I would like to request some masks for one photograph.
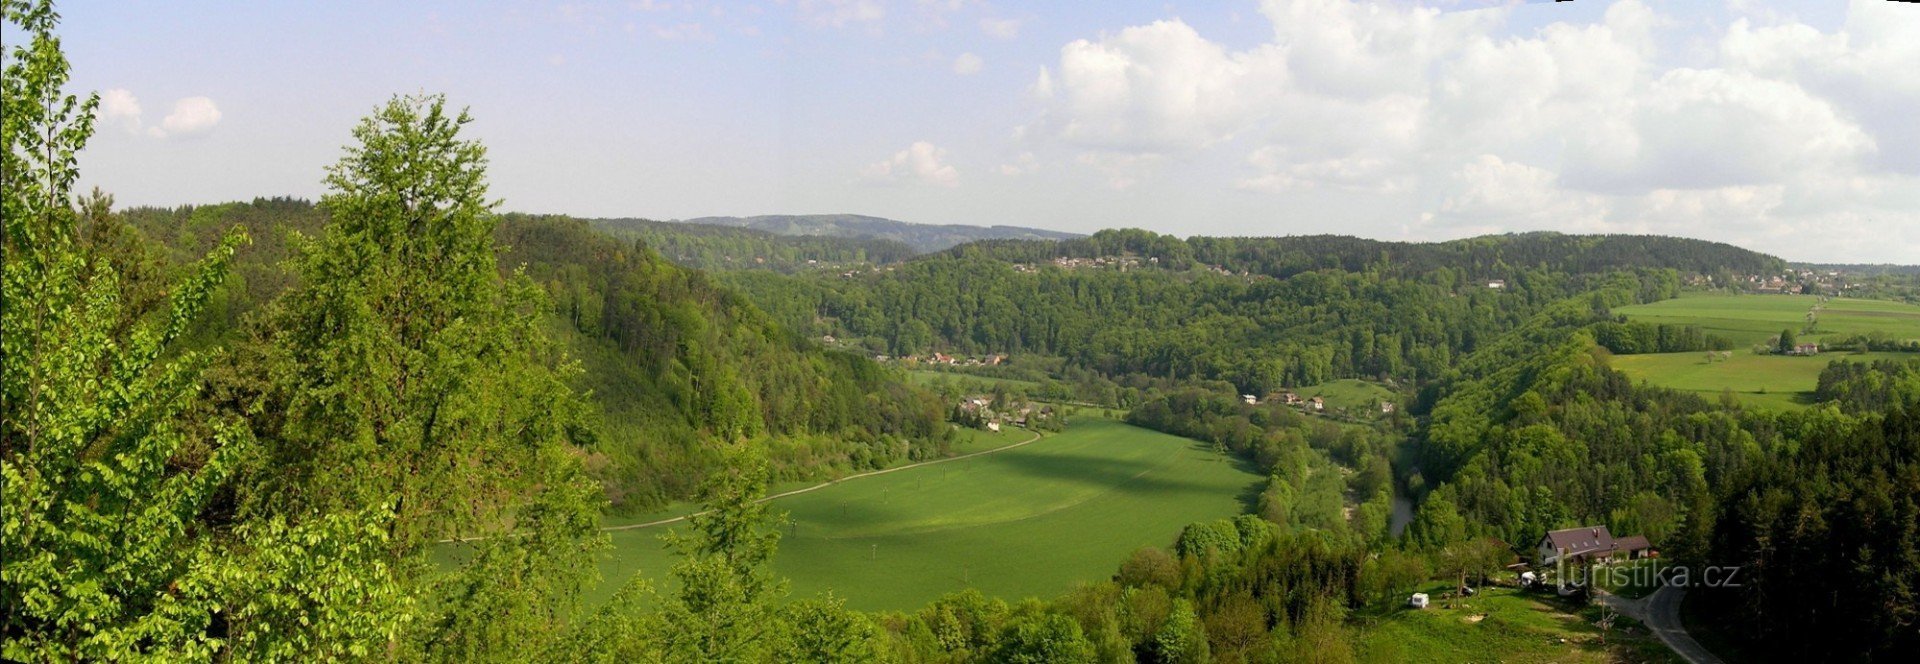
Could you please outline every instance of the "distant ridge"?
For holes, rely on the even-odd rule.
[[[1079,234],[1014,226],[976,226],[955,224],[939,225],[912,223],[877,217],[849,214],[817,214],[813,215],[766,215],[746,217],[705,217],[681,220],[686,223],[748,228],[783,235],[800,235],[882,239],[902,242],[923,253],[943,250],[969,242],[992,239],[1037,240],[1063,240],[1085,237]]]

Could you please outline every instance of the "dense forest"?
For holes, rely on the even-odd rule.
[[[748,303],[698,272],[670,264],[642,240],[613,240],[574,218],[503,215],[493,231],[502,275],[520,275],[543,289],[547,326],[580,368],[572,386],[590,398],[599,426],[589,463],[618,509],[640,509],[688,496],[713,461],[710,440],[768,438],[776,469],[786,477],[808,477],[940,454],[946,437],[941,404],[891,378],[869,359],[825,350],[785,332]],[[169,209],[135,208],[122,214],[133,238],[153,238],[159,255],[142,257],[147,269],[165,273],[207,251],[220,229],[241,228],[255,240],[237,251],[230,278],[216,291],[189,347],[206,348],[235,342],[255,313],[300,281],[279,267],[308,237],[326,227],[326,209],[298,199],[262,199],[251,202]],[[128,252],[146,245],[129,239]]]
[[[1175,270],[1200,265],[1281,278],[1318,270],[1385,273],[1397,276],[1424,275],[1445,269],[1446,285],[1482,280],[1511,278],[1525,268],[1584,274],[1634,268],[1665,268],[1693,274],[1728,272],[1736,274],[1776,273],[1785,265],[1782,260],[1723,243],[1667,237],[1634,235],[1570,235],[1542,232],[1488,236],[1434,243],[1395,242],[1334,235],[1275,237],[1194,237],[1186,240],[1136,229],[1102,231],[1086,238],[1053,242],[1015,241],[985,241],[950,249],[950,255],[973,255],[1020,263],[1041,263],[1057,258],[1091,258],[1134,254]]]
[[[641,241],[665,257],[681,265],[702,270],[769,270],[785,273],[834,268],[844,270],[903,261],[918,254],[915,249],[899,241],[878,238],[805,235],[783,235],[757,229],[678,222],[666,222],[638,219],[589,219],[591,227],[620,239]]]
[[[1439,378],[1459,360],[1550,303],[1591,288],[1602,276],[1521,268],[1499,289],[1461,281],[1450,267],[1405,277],[1374,271],[1319,270],[1278,278],[1220,273],[1206,270],[1061,268],[1049,264],[1033,269],[972,254],[967,246],[956,256],[927,257],[859,276],[807,275],[799,279],[747,273],[726,275],[764,309],[794,329],[861,342],[877,354],[916,355],[939,351],[958,353],[1029,353],[1062,357],[1073,366],[1109,375],[1142,374],[1169,378],[1227,380],[1249,394],[1354,377],[1416,381]],[[1647,273],[1636,302],[1670,297],[1680,289],[1679,274],[1668,268]],[[1115,237],[1104,232],[1089,241]]]

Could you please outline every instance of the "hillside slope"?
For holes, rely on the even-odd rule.
[[[747,217],[705,217],[683,220],[687,223],[748,228],[784,235],[804,235],[884,239],[902,242],[921,252],[937,251],[968,242],[993,239],[1058,240],[1082,237],[1077,234],[1041,229],[999,225],[987,227],[952,224],[948,225],[919,224],[869,216],[848,214],[818,214],[814,215],[766,215]]]
[[[612,239],[574,218],[503,215],[496,232],[502,270],[522,269],[547,291],[553,329],[582,369],[578,387],[591,392],[601,420],[598,444],[586,453],[617,509],[640,509],[687,495],[714,461],[713,441],[739,439],[763,440],[784,477],[803,477],[883,465],[899,459],[941,454],[947,437],[941,404],[864,357],[825,350],[782,329],[749,302],[697,271],[674,265],[641,243]],[[240,251],[233,273],[192,335],[195,347],[242,343],[250,313],[267,305],[294,282],[281,263],[296,253],[300,236],[313,237],[325,221],[325,212],[304,200],[262,199],[250,203],[133,209],[123,214],[133,227],[156,244],[153,260],[170,270],[203,253],[220,231],[237,225],[247,228],[255,241]]]

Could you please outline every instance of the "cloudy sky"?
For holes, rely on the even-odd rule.
[[[63,31],[78,87],[102,93],[102,127],[81,163],[88,179],[129,204],[177,205],[280,195],[318,197],[323,167],[337,158],[355,120],[393,93],[443,92],[477,116],[474,133],[491,148],[493,190],[509,210],[661,218],[778,213],[854,212],[928,223],[1011,224],[1080,231],[1127,225],[1183,235],[1344,234],[1422,240],[1521,230],[1656,233],[1722,240],[1804,261],[1920,263],[1920,5],[1876,1],[1636,0],[1519,4],[1469,0],[1358,2],[1343,0],[1036,3],[972,0],[643,0],[611,2],[66,3]]]

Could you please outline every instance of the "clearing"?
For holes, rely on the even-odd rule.
[[[1064,432],[1027,445],[975,457],[860,478],[772,501],[776,511],[790,515],[773,568],[791,581],[794,597],[814,596],[830,590],[861,610],[910,610],[946,593],[970,587],[1008,599],[1057,596],[1077,583],[1109,577],[1129,552],[1143,545],[1167,546],[1188,523],[1241,513],[1259,489],[1262,478],[1244,462],[1222,458],[1197,442],[1098,418],[1080,417]],[[612,532],[614,555],[600,566],[604,580],[592,599],[601,600],[635,572],[663,587],[674,559],[658,537],[670,528],[686,528],[684,522]]]

